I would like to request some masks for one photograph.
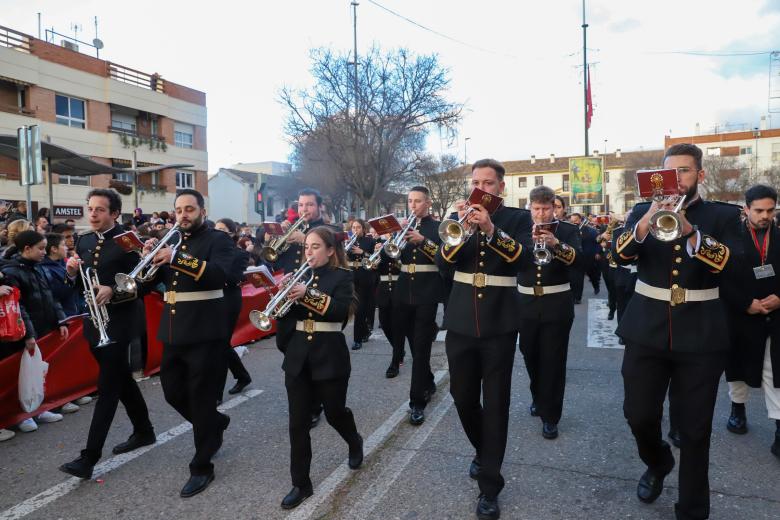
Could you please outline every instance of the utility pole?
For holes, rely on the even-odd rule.
[[[358,101],[358,67],[357,44],[357,7],[359,4],[356,0],[352,0],[350,5],[352,6],[353,14],[353,85],[354,105],[353,128],[353,132],[355,139],[357,136]],[[348,213],[351,209],[351,193],[349,189],[347,191],[347,199]],[[355,159],[354,167],[358,168],[357,146],[354,147]]]
[[[588,84],[589,80],[587,58],[587,31],[588,25],[586,22],[586,11],[585,0],[582,0],[582,18],[583,40],[583,71],[584,119],[584,146],[585,156],[589,156],[588,127]]]

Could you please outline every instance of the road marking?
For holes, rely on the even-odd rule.
[[[436,336],[435,341],[440,342],[444,342],[446,337],[446,330],[442,330],[438,331]]]
[[[623,349],[624,347],[618,343],[618,338],[614,332],[617,325],[616,319],[610,321],[607,319],[609,311],[607,299],[604,299],[588,298],[587,337],[587,347],[594,348]]]
[[[346,458],[330,475],[315,488],[314,495],[298,507],[287,516],[287,520],[304,520],[312,517],[318,507],[336,491],[337,487],[353,473],[348,467]],[[408,401],[406,401],[383,423],[364,442],[364,458],[369,457],[392,433],[399,423],[407,417],[408,411]],[[446,374],[447,370],[438,370],[434,376],[434,381],[437,386]]]
[[[0,520],[16,520],[28,515],[66,495],[77,488],[85,480],[75,477],[71,477],[66,480],[14,506],[0,514]],[[156,444],[143,447],[128,453],[117,455],[95,466],[93,473],[93,479],[116,469],[127,463],[191,430],[193,426],[188,422],[184,422],[158,435]],[[217,408],[221,411],[229,410],[261,394],[263,390],[250,389],[238,396],[231,399]]]
[[[374,483],[367,489],[349,512],[345,518],[361,520],[367,518],[373,511],[382,499],[388,492],[390,488],[423,445],[444,416],[450,409],[454,402],[450,394],[447,394],[427,418],[425,422],[411,437],[389,462],[383,466],[382,472],[374,479]]]

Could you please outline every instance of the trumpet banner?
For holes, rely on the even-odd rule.
[[[603,159],[599,157],[580,157],[576,158],[570,158],[569,165],[569,175],[571,190],[571,205],[599,205],[604,204],[604,170]]]

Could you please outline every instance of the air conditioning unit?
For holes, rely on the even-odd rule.
[[[78,52],[79,49],[77,44],[68,40],[61,40],[61,46],[69,50],[76,52]]]

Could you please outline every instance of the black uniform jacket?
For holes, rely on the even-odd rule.
[[[393,302],[397,304],[401,303],[411,305],[435,304],[443,301],[443,283],[437,268],[437,271],[413,273],[400,272],[397,288],[393,293]],[[436,266],[435,259],[441,240],[438,234],[439,223],[429,215],[418,220],[415,227],[426,239],[418,245],[407,242],[400,256],[402,264],[411,270],[420,265],[431,266]]]
[[[76,246],[76,253],[82,261],[84,269],[90,268],[96,270],[100,284],[111,287],[114,291],[111,303],[107,305],[109,318],[107,333],[110,339],[118,343],[127,343],[134,337],[141,333],[136,299],[138,295],[118,292],[116,288],[115,277],[117,273],[129,274],[140,261],[140,256],[135,252],[126,252],[112,240],[124,231],[118,224],[103,234],[93,231],[79,236]],[[90,318],[86,317],[84,321],[84,335],[90,345],[96,345],[99,341],[100,337]],[[80,274],[67,281],[76,285],[80,290],[84,290]]]
[[[517,274],[521,257],[525,249],[520,243],[520,235],[530,229],[530,213],[526,210],[501,206],[490,217],[496,229],[490,239],[481,231],[475,231],[467,241],[456,247],[442,245],[437,256],[437,262],[445,269],[450,266],[454,268],[453,272],[473,273],[514,278]],[[459,334],[475,338],[492,337],[518,330],[519,295],[515,285],[504,287],[486,285],[480,286],[479,278],[475,276],[475,284],[468,284],[454,281],[452,287],[444,317],[445,328]]]
[[[312,283],[306,293],[279,322],[282,330],[291,331],[288,338],[277,337],[277,345],[285,354],[282,368],[287,375],[295,377],[299,375],[307,364],[312,380],[324,380],[348,377],[351,369],[349,352],[343,332],[315,332],[311,333],[295,330],[296,321],[311,320],[318,322],[340,322],[342,329],[347,322],[350,308],[353,302],[353,290],[352,273],[347,269],[324,266],[314,270]]]
[[[362,260],[369,257],[374,251],[375,239],[369,236],[364,236],[357,239],[355,246],[359,247],[364,252],[360,254],[352,253],[351,250],[347,252],[347,258],[354,274],[354,280],[356,284],[367,284],[369,285],[373,283],[374,275],[370,270],[365,269],[362,265]]]
[[[288,243],[289,246],[287,250],[280,254],[273,266],[273,270],[282,270],[285,274],[296,271],[305,260],[304,255],[304,243]],[[305,234],[308,230],[318,226],[326,226],[335,231],[341,231],[338,227],[325,224],[322,219],[304,223],[299,230]]]
[[[382,251],[380,254],[380,262],[377,268],[377,275],[379,279],[376,291],[376,305],[379,307],[389,307],[392,303],[393,292],[397,290],[397,283],[400,273],[401,263],[400,259],[391,259]],[[386,281],[382,281],[381,277],[389,277]]]
[[[576,225],[560,221],[554,234],[561,244],[559,248],[550,251],[553,255],[552,261],[543,266],[536,265],[533,261],[533,244],[530,227],[524,236],[526,241],[524,249],[528,251],[521,259],[517,277],[519,285],[526,287],[539,287],[560,285],[570,283],[570,270],[579,267],[583,261],[583,257],[580,239],[580,231]],[[571,291],[563,291],[539,296],[520,294],[520,319],[526,319],[544,322],[552,322],[572,319],[574,314],[573,305],[573,297]]]
[[[162,267],[157,274],[154,283],[164,282],[166,291],[174,291],[178,293],[219,290],[223,291],[233,264],[236,246],[227,234],[202,225],[190,233],[184,233],[183,240],[170,265]],[[217,341],[224,341],[233,331],[228,331],[226,302],[224,297],[194,301],[184,301],[165,303],[159,326],[157,337],[163,344],[180,345]]]
[[[654,287],[668,289],[707,289],[719,287],[728,267],[739,261],[742,248],[738,245],[739,219],[739,208],[733,205],[696,199],[685,211],[686,218],[701,232],[700,248],[692,258],[687,251],[688,235],[671,242],[658,241],[650,233],[641,244],[634,238],[634,227],[650,207],[649,203],[636,204],[627,221],[624,231],[613,242],[614,258],[619,265],[637,264],[638,280]],[[720,299],[676,304],[647,297],[636,292],[633,296],[617,329],[617,334],[627,342],[654,348],[686,352],[726,351],[730,345],[725,306]]]
[[[614,272],[614,283],[616,288],[625,288],[633,291],[637,276],[636,273],[636,266],[633,264],[626,264],[622,262],[618,265],[616,260],[617,254],[614,250],[613,247],[615,240],[625,231],[625,227],[621,226],[614,229],[611,238],[610,236],[609,253],[609,260],[611,264],[615,263],[617,267]],[[632,265],[635,269],[631,269]]]
[[[760,256],[746,223],[741,226],[740,233],[745,261],[739,263],[739,276],[730,278],[726,284],[724,296],[729,304],[733,338],[733,355],[726,372],[728,381],[744,381],[749,385],[756,388],[761,386],[765,351],[767,338],[771,337],[771,356],[774,387],[780,388],[780,310],[773,311],[767,315],[760,314],[750,315],[746,312],[754,299],[760,300],[772,294],[780,296],[780,232],[774,225],[770,225],[765,265],[772,265],[775,275],[771,277],[757,279],[752,268],[762,265]],[[759,245],[763,244],[763,237],[759,235]]]

